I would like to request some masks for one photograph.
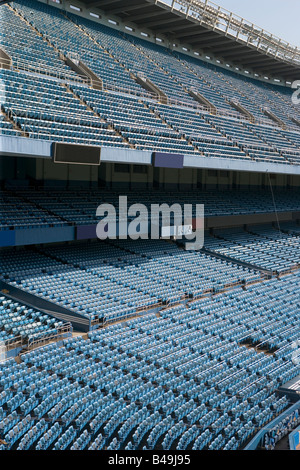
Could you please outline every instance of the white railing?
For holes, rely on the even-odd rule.
[[[156,101],[157,101],[157,95],[153,93],[149,92],[146,92],[142,90],[133,89],[121,87],[114,84],[104,83],[103,85],[103,89],[104,91],[113,92],[118,94],[122,93],[121,94],[133,96],[139,98],[145,98],[152,99]]]
[[[274,35],[239,16],[227,10],[208,0],[153,0],[154,4],[168,6],[172,12],[175,10],[185,17],[199,22],[199,25],[203,25],[217,31],[221,31],[224,35],[232,37],[237,41],[244,43],[248,46],[253,47],[267,55],[294,64],[300,65],[300,50],[286,41]]]
[[[6,359],[7,353],[7,349],[4,342],[2,341],[0,341],[0,363],[4,362]]]
[[[35,63],[34,64],[29,62],[18,59],[12,61],[1,57],[0,64],[0,69],[2,68],[6,69],[8,68],[14,71],[23,72],[30,74],[39,75],[45,77],[49,79],[53,79],[62,82],[72,82],[89,85],[89,81],[86,77],[75,74],[71,74],[62,70],[59,70],[53,67],[41,66]]]
[[[184,109],[202,114],[212,114],[219,117],[229,118],[244,122],[249,122],[249,119],[236,111],[219,108],[214,109],[199,103],[171,98],[167,98],[167,103],[159,106],[170,106]],[[58,80],[63,84],[72,85],[72,83],[90,88],[89,80],[84,77],[70,75],[61,73],[54,70],[51,76],[47,74],[50,70],[46,69],[43,74],[40,67],[21,61],[17,61],[13,63],[13,68],[21,72],[30,73],[49,78]],[[150,103],[157,104],[157,95],[133,89],[118,87],[115,85],[104,86],[103,91],[110,93],[115,93],[119,95],[129,96]],[[266,124],[277,127],[275,123],[261,118],[255,118],[255,124]],[[64,122],[68,124],[69,120],[74,120],[74,116],[70,116],[64,115]],[[41,129],[38,134],[45,135],[49,135],[49,141],[51,135],[48,131]],[[27,125],[27,132],[32,135],[37,133]],[[148,128],[148,126],[144,126],[137,122],[138,128]],[[76,116],[76,123],[80,124],[80,117]],[[6,66],[2,58],[3,64],[0,61],[0,68]],[[81,119],[88,121],[88,117],[83,115]],[[11,110],[17,117],[17,111],[11,108]],[[40,110],[38,113],[42,117],[42,113]],[[87,103],[89,107],[93,103]],[[113,120],[108,122],[113,124]],[[125,126],[130,124],[123,123]],[[155,128],[149,130],[155,131]]]
[[[28,134],[28,137],[35,138],[38,136],[38,138],[42,135],[43,135],[47,134],[49,137],[49,141],[51,137],[51,133],[44,129],[40,129],[40,127],[36,130],[35,130],[27,123],[22,127],[21,125],[20,129],[15,129],[26,134]],[[9,117],[13,120],[15,124],[17,123],[17,119],[21,116],[18,116],[18,110],[15,110],[15,108],[9,108],[9,114],[8,112]],[[41,121],[43,120],[39,119],[41,120],[38,120],[39,126]],[[28,120],[28,116],[24,116],[27,118]]]
[[[8,340],[1,342],[1,349],[0,362],[4,362],[7,358],[7,352],[14,349],[19,348],[30,350],[35,349],[39,347],[44,344],[51,342],[56,342],[69,336],[73,331],[71,323],[67,323],[58,329],[56,333],[51,334],[51,331],[47,334],[37,333],[32,335],[28,339],[24,340],[20,335]]]
[[[5,357],[7,357],[7,352],[11,350],[22,346],[22,337],[20,336],[15,336],[14,338],[7,340],[6,339],[3,343],[5,353]]]
[[[72,332],[72,327],[71,323],[68,323],[57,329],[59,330],[55,334],[51,334],[39,337],[38,335],[33,335],[29,340],[27,345],[27,349],[31,350],[39,347],[50,342],[56,342],[69,336]]]

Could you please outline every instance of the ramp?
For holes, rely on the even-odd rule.
[[[148,91],[157,97],[157,98],[161,103],[166,104],[168,103],[168,99],[166,94],[156,85],[152,82],[142,73],[138,73],[137,75],[133,75],[133,79],[146,90]]]
[[[207,110],[212,114],[215,115],[217,114],[217,108],[206,98],[193,88],[191,88],[189,92],[189,94],[193,99],[199,103]]]
[[[64,60],[66,64],[67,65],[80,76],[84,79],[86,79],[89,84],[95,89],[102,90],[103,88],[103,83],[101,79],[78,58],[74,58],[71,56],[66,56]]]

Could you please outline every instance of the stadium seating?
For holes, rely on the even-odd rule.
[[[43,78],[29,75],[25,73],[5,70],[0,70],[0,77],[5,86],[5,95],[1,107],[25,133],[32,138],[44,139],[48,140],[99,145],[113,145],[119,147],[129,146],[123,142],[122,138],[109,128],[108,124],[98,117],[68,91],[61,83],[49,78]]]
[[[25,70],[30,72],[38,70],[40,74],[51,75],[58,77],[66,77],[69,79],[76,79],[78,75],[63,63],[59,56],[59,53],[54,51],[53,47],[50,46],[44,38],[36,34],[28,24],[18,16],[8,7],[1,9],[0,28],[0,40],[1,46],[12,59],[15,67],[21,70]]]
[[[198,59],[186,55],[182,53],[173,53],[161,46],[116,30],[82,17],[70,13],[64,14],[49,5],[32,3],[32,0],[24,0],[11,3],[14,10],[19,13],[45,37],[51,39],[51,43],[65,55],[72,54],[78,57],[95,71],[104,82],[110,87],[114,86],[140,93],[142,88],[130,77],[130,73],[136,75],[141,73],[155,84],[172,100],[183,103],[195,104],[188,94],[191,88],[197,89],[210,103],[221,111],[233,115],[240,115],[229,103],[233,100],[239,103],[254,116],[256,120],[261,122],[272,123],[265,113],[266,109],[271,111],[290,127],[298,128],[290,118],[299,116],[296,106],[291,106],[287,91],[279,89],[274,85],[259,83],[252,79],[240,76],[230,71],[206,64]],[[102,64],[107,64],[106,68],[98,66]]]
[[[2,107],[1,133],[11,135],[21,135],[34,138],[102,146],[120,147],[185,154],[289,164],[300,164],[299,129],[291,119],[298,116],[296,107],[288,106],[288,92],[274,85],[262,84],[220,68],[213,67],[187,55],[174,53],[161,46],[116,30],[70,13],[66,14],[52,6],[27,0],[23,0],[4,7],[4,49],[12,57],[13,71],[1,70]],[[103,84],[103,91],[93,89],[65,63],[66,57],[81,61],[95,73]],[[156,104],[153,95],[136,82],[136,77],[140,74],[152,82],[167,97],[168,105]],[[188,92],[196,89],[217,111],[218,116],[207,113],[207,106],[196,102]],[[251,124],[247,118],[230,104],[235,98],[253,117],[255,124]],[[265,115],[266,108],[270,109],[283,123],[281,127]],[[24,49],[22,41],[24,34],[29,44]],[[18,25],[19,34],[12,33]],[[38,61],[39,69],[33,69]]]
[[[126,96],[115,95],[88,89],[84,87],[73,86],[72,89],[90,106],[101,116],[108,122],[112,124],[127,140],[131,144],[137,149],[160,151],[165,151],[173,153],[181,153],[186,154],[195,153],[196,149],[183,138],[182,135],[175,130],[170,129],[156,116],[150,113],[149,109],[139,100]]]
[[[102,203],[114,204],[118,215],[119,196],[124,194],[119,190],[89,189],[78,188],[70,189],[61,189],[55,186],[48,185],[44,188],[25,187],[21,188],[12,182],[7,188],[0,191],[0,198],[2,209],[0,219],[0,230],[19,229],[39,227],[59,227],[71,225],[83,225],[96,224],[100,221],[96,214],[96,209]],[[138,201],[145,206],[150,214],[151,204],[160,204],[165,203],[169,204],[178,203],[182,208],[184,204],[191,204],[193,209],[193,215],[196,215],[196,204],[204,204],[205,217],[233,215],[258,214],[279,212],[289,212],[298,211],[299,190],[286,190],[274,189],[273,193],[275,202],[275,207],[270,189],[257,189],[255,190],[225,190],[218,192],[211,190],[194,190],[193,192],[181,191],[175,193],[171,191],[161,190],[152,191],[148,190],[127,191],[128,205]],[[291,224],[291,228],[297,229],[297,224]]]
[[[266,450],[273,450],[277,442],[279,441],[299,424],[300,420],[299,414],[299,410],[296,410],[289,416],[283,419],[283,421],[276,425],[265,434],[264,439],[264,446]]]
[[[180,248],[160,242],[139,240],[133,245],[126,241],[111,244],[97,243],[83,246],[79,244],[66,251],[64,246],[44,248],[38,253],[34,250],[18,251],[17,257],[12,251],[4,251],[3,256],[1,278],[12,285],[81,314],[92,319],[96,316],[110,321],[135,315],[138,308],[147,308],[162,302],[175,302],[188,295],[204,292],[211,289],[219,290],[232,283],[247,283],[260,279],[260,273],[250,269],[235,265],[229,262],[220,260],[199,252],[184,253]],[[127,251],[133,249],[133,254]]]
[[[39,207],[34,203],[30,202],[24,198],[16,196],[13,191],[5,190],[0,191],[1,215],[0,224],[0,230],[8,230],[13,226],[15,229],[24,228],[59,226],[66,224],[60,217],[49,213],[46,209]]]
[[[11,6],[19,12],[45,37],[49,39],[52,45],[62,53],[65,57],[78,58],[84,63],[103,81],[105,86],[114,89],[114,87],[125,89],[129,88],[138,92],[144,90],[130,78],[130,73],[124,69],[121,65],[104,50],[92,41],[90,38],[77,28],[73,22],[67,20],[65,16],[57,9],[48,5],[25,0],[24,2],[12,2]]]
[[[269,428],[262,447],[269,450],[299,423],[299,410],[291,414],[294,392],[285,392],[288,382],[300,380],[300,353],[297,348],[300,332],[300,259],[299,190],[292,166],[300,165],[300,110],[291,103],[290,89],[242,75],[172,49],[113,27],[88,19],[88,11],[78,15],[45,2],[17,0],[1,6],[0,29],[1,50],[12,59],[9,67],[0,60],[0,141],[49,148],[51,141],[105,147],[104,154],[112,157],[81,182],[80,168],[69,165],[67,180],[48,156],[41,177],[33,152],[25,162],[15,151],[1,159],[0,198],[0,450],[72,450],[147,451],[242,450],[259,431]],[[151,204],[192,204],[192,217],[197,216],[195,204],[203,204],[206,216],[204,246],[199,251],[185,250],[182,240],[120,239],[97,240],[94,230],[99,220],[95,209],[104,202],[118,207],[122,187],[127,188],[128,204],[140,202],[150,214]],[[177,181],[167,169],[146,168],[147,189],[130,157],[142,155],[150,158],[153,151],[186,156],[186,161],[206,162],[200,169],[176,170]],[[288,174],[280,175],[273,186],[268,174],[256,178],[252,164],[284,164]],[[123,174],[114,157],[122,154],[128,161]],[[81,61],[88,68],[85,77],[75,69]],[[91,73],[99,79],[97,86],[87,76]],[[117,222],[125,222],[122,213],[117,209]],[[251,168],[234,174],[232,167]]]
[[[243,321],[251,322],[251,312],[232,310],[230,335],[232,342],[225,340],[222,325],[226,324],[226,312],[220,316],[221,297],[211,301],[202,298],[186,308],[178,306],[164,311],[160,319],[154,314],[90,333],[87,341],[80,337],[65,340],[62,349],[53,344],[23,355],[20,365],[9,361],[0,366],[4,392],[1,392],[2,426],[1,436],[10,448],[55,449],[123,449],[151,448],[202,449],[237,449],[254,433],[257,426],[263,426],[289,405],[285,397],[279,398],[273,393],[277,383],[299,374],[299,366],[291,366],[287,351],[284,357],[273,357],[240,345],[241,338],[255,329]],[[202,312],[203,307],[208,311],[210,304],[212,313],[207,318],[214,317],[213,336]],[[9,385],[14,375],[23,383],[18,392],[9,392]],[[239,294],[227,293],[226,299],[240,303]],[[269,307],[260,317],[268,325],[271,311]],[[273,341],[281,345],[283,332],[277,331]],[[273,328],[284,320],[274,317]],[[224,411],[212,410],[211,406],[216,406]],[[256,296],[253,286],[252,300]],[[262,293],[267,302],[268,295]],[[222,428],[225,432],[220,440]]]
[[[47,338],[55,337],[64,326],[64,322],[59,321],[55,318],[34,309],[21,304],[1,294],[0,299],[0,341],[6,345],[17,343],[25,344],[34,340],[36,341],[42,339],[47,340]]]
[[[206,248],[213,250],[213,251],[244,262],[250,265],[259,266],[267,270],[274,271],[281,273],[288,271],[294,266],[299,266],[300,261],[299,254],[299,237],[295,234],[293,235],[285,234],[278,230],[263,226],[253,227],[249,226],[246,231],[240,228],[216,231],[214,237],[206,238],[205,244]]]

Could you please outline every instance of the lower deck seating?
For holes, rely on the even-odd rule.
[[[218,291],[233,283],[249,283],[260,279],[260,273],[210,256],[201,252],[185,252],[179,247],[160,241],[138,240],[134,242],[130,241],[107,243],[99,241],[84,245],[80,243],[67,248],[63,245],[55,247],[51,246],[39,249],[17,250],[4,250],[2,254],[2,272],[0,276],[4,281],[25,291],[67,308],[88,318],[102,318],[109,322],[136,314],[137,309],[144,309],[163,302],[174,302],[186,297],[212,290]]]
[[[87,340],[80,336],[65,340],[61,348],[53,343],[22,355],[19,365],[12,359],[0,365],[0,438],[5,441],[7,449],[54,449],[58,450],[143,449],[195,449],[241,449],[253,435],[287,408],[289,403],[286,397],[276,395],[276,388],[300,373],[300,366],[291,361],[291,337],[285,335],[285,330],[292,327],[294,332],[299,334],[299,321],[293,317],[292,309],[276,316],[276,306],[270,306],[267,281],[263,289],[254,287],[247,293],[250,309],[245,309],[238,292],[221,294],[213,299],[200,299],[188,306],[175,306],[161,312],[160,317],[152,314],[89,333]],[[273,355],[246,346],[241,343],[256,333],[264,334],[264,327],[273,327],[273,347],[280,349]],[[275,280],[271,286],[279,298],[286,288],[284,281]],[[299,284],[299,275],[289,279],[289,286]],[[253,306],[260,309],[253,317]]]
[[[114,190],[73,188],[75,189],[60,189],[54,186],[42,188],[26,187],[22,188],[16,183],[0,191],[0,201],[3,206],[0,217],[0,230],[19,229],[24,229],[32,227],[42,227],[70,225],[96,225],[100,221],[96,215],[96,208],[102,203],[113,204],[118,213],[119,196],[124,195],[124,191]],[[217,192],[212,190],[193,190],[192,192],[182,191],[146,190],[126,191],[129,206],[137,201],[145,206],[150,214],[151,204],[159,204],[166,203],[170,205],[177,203],[182,206],[190,203],[193,207],[193,215],[196,215],[196,204],[204,204],[205,217],[253,214],[274,213],[275,209],[271,190],[222,190]],[[299,210],[299,192],[296,188],[292,190],[273,190],[277,212],[291,212]]]
[[[0,342],[6,346],[19,343],[24,344],[34,340],[37,341],[42,339],[46,340],[50,338],[54,338],[64,326],[65,322],[60,321],[53,317],[15,301],[2,294],[0,297]]]
[[[206,237],[205,243],[205,247],[215,252],[251,265],[259,266],[267,270],[282,273],[291,269],[291,268],[300,264],[299,248],[300,240],[299,236],[296,232],[288,234],[270,226],[248,226],[246,231],[240,228],[224,230],[216,230],[214,236]]]
[[[28,200],[28,198],[16,195],[14,191],[8,190],[4,191],[0,190],[0,202],[1,206],[0,223],[0,230],[9,230],[13,227],[15,229],[27,229],[40,227],[40,228],[52,226],[60,226],[68,224],[62,218],[42,208],[37,204]]]

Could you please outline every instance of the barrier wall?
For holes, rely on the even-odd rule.
[[[256,450],[259,446],[263,444],[263,439],[268,430],[273,427],[280,423],[284,418],[292,414],[295,410],[300,408],[300,399],[299,401],[289,408],[276,418],[265,426],[264,428],[259,431],[256,435],[244,449],[245,450]]]
[[[183,168],[214,169],[255,173],[267,173],[287,175],[300,175],[300,165],[286,164],[267,162],[249,161],[241,159],[219,158],[214,158],[198,155],[183,155]],[[52,160],[51,153],[51,149],[52,141],[47,141],[36,139],[24,138],[0,135],[0,155],[7,157],[14,156],[41,158]],[[124,149],[109,147],[103,147],[101,150],[101,162],[110,162],[148,165],[152,165],[152,152],[148,151],[129,149]]]
[[[289,444],[290,450],[299,450],[300,452],[300,427],[299,427],[291,433],[289,437]]]
[[[0,231],[0,247],[5,247],[20,246],[49,243],[63,242],[77,240],[97,239],[96,228],[96,224],[73,226],[55,227],[24,228],[9,230],[4,230]],[[204,229],[223,228],[248,225],[277,222],[277,220],[281,221],[295,221],[300,220],[300,212],[281,212],[283,213],[255,214],[250,214],[234,216],[222,216],[206,217],[204,220]],[[116,237],[121,233],[127,232],[127,228],[130,223],[130,217],[128,217],[128,224],[116,222]],[[202,219],[194,219],[192,221],[194,230],[196,227],[200,228],[198,222],[203,223]],[[150,234],[150,222],[148,223],[148,229],[145,233]]]
[[[18,246],[47,243],[62,242],[67,241],[74,240],[75,236],[74,237],[75,227],[48,227],[44,228],[34,228],[15,230],[15,245]]]

